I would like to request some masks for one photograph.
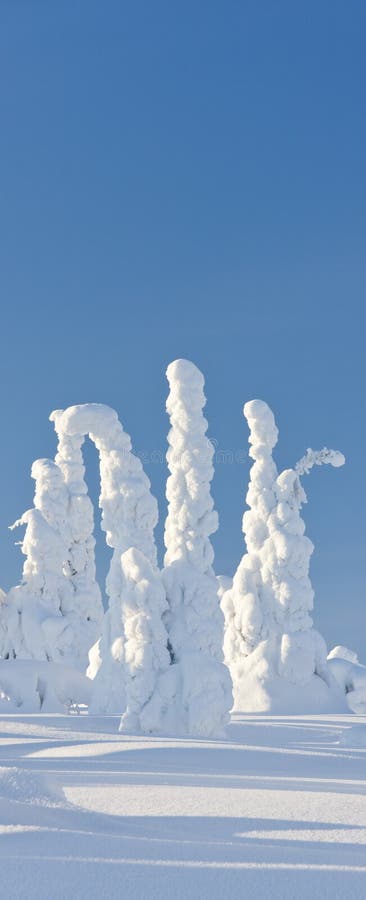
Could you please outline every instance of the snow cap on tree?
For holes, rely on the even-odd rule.
[[[170,364],[167,370],[170,391],[167,401],[167,411],[170,417],[171,429],[168,435],[169,448],[167,454],[168,466],[171,474],[168,478],[166,492],[168,503],[168,514],[165,527],[165,566],[177,559],[185,559],[204,572],[212,565],[214,554],[209,538],[218,528],[218,518],[210,491],[210,485],[213,475],[213,461],[214,447],[206,436],[208,424],[202,413],[206,400],[204,393],[204,377],[195,365],[187,360],[179,359]]]
[[[273,483],[277,475],[277,469],[271,454],[278,441],[278,432],[273,413],[270,408],[264,401],[256,399],[245,404],[243,410],[246,419],[250,430],[249,439],[250,448],[249,455],[254,461],[250,473],[250,480],[246,500],[250,509],[243,514],[243,530],[249,553],[260,548],[267,535],[266,526],[267,517],[274,505]]]

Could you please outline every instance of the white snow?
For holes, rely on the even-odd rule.
[[[366,876],[366,749],[354,727],[366,733],[365,718],[354,716],[235,716],[225,740],[172,739],[117,735],[118,718],[5,715],[0,721],[0,845],[2,893],[11,900],[64,900],[65,896],[88,900],[127,897],[131,900],[185,900],[190,897],[205,900],[240,900],[246,898],[294,900],[364,900]]]
[[[67,665],[35,660],[26,660],[18,659],[0,660],[0,709],[2,713],[10,713],[22,710],[29,712],[66,712],[73,709],[77,710],[80,705],[87,707],[91,697],[92,682],[85,675]]]
[[[353,651],[339,644],[329,654],[310,617],[314,598],[308,570],[313,547],[306,535],[300,508],[307,499],[300,479],[318,464],[344,465],[340,451],[310,449],[294,467],[279,473],[271,454],[279,437],[272,411],[262,400],[245,404],[252,465],[243,526],[247,549],[233,578],[214,574],[211,536],[219,525],[211,493],[214,448],[208,439],[203,375],[190,361],[178,359],[168,367],[170,421],[164,570],[158,570],[154,531],[159,513],[148,479],[114,410],[101,404],[82,404],[52,413],[59,443],[55,462],[43,458],[33,463],[34,505],[17,523],[27,526],[21,546],[25,558],[22,581],[6,595],[0,588],[0,833],[1,895],[10,900],[119,899],[138,900],[241,900],[247,898],[293,900],[364,900],[366,877],[366,670]],[[86,435],[95,443],[100,459],[102,527],[113,553],[107,584],[109,604],[104,617],[95,567],[94,515],[86,484],[82,449]],[[234,680],[235,710],[230,719],[232,685],[222,648]],[[83,674],[90,648],[88,675]]]
[[[61,805],[66,806],[65,797],[63,792],[55,781],[45,774],[38,775],[37,773],[16,767],[6,767],[0,766],[0,802],[6,800],[14,802],[36,806],[56,807]]]
[[[324,448],[319,451],[314,451],[313,449],[309,448],[304,456],[298,462],[294,468],[299,475],[308,474],[314,465],[318,465],[329,464],[336,468],[342,467],[345,463],[345,456],[339,451],[335,451],[328,448]]]
[[[357,653],[350,649],[341,645],[336,645],[328,654],[328,660],[335,658],[340,658],[355,663],[359,662]]]
[[[353,724],[342,732],[339,742],[340,746],[347,748],[366,748],[366,723],[361,723]]]
[[[221,575],[217,575],[218,591],[218,595],[220,602],[224,593],[232,588],[233,584],[233,579],[231,576]]]

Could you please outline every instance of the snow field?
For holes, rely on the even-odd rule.
[[[319,900],[364,900],[366,876],[366,748],[353,746],[352,728],[366,732],[366,720],[360,717],[341,716],[280,717],[235,715],[226,740],[199,740],[116,735],[118,718],[46,716],[5,716],[0,722],[0,853],[4,897],[32,900],[58,900],[69,895],[85,900],[99,900],[100,896],[161,900],[191,898],[240,900],[244,897]],[[42,802],[33,804],[38,794]]]

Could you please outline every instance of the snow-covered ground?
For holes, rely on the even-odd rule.
[[[125,900],[188,900],[207,897],[211,900],[320,898],[364,900],[366,893],[366,717],[356,716],[281,716],[235,715],[225,741],[135,737],[118,735],[118,717],[7,715],[0,720],[0,847],[1,895],[10,900],[39,900],[121,898]]]

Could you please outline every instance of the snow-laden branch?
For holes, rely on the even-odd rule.
[[[304,456],[296,463],[295,468],[296,473],[300,476],[308,474],[315,465],[329,464],[336,468],[343,466],[345,463],[345,457],[340,451],[329,449],[325,447],[320,450],[313,450],[312,448],[308,448]]]

